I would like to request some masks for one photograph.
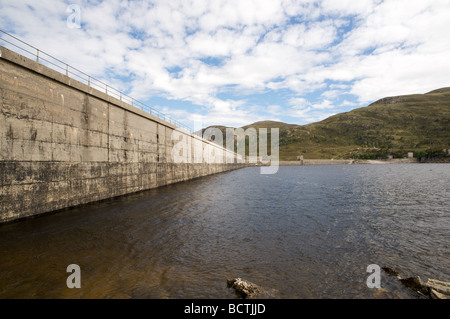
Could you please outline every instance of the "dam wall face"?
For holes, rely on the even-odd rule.
[[[181,163],[173,161],[172,150],[179,141],[172,139],[172,133],[177,129],[174,125],[47,67],[0,46],[0,223],[88,203],[243,167],[245,164],[227,161],[225,157],[235,156],[217,145],[184,131],[182,140],[193,141],[189,145],[223,152],[223,162],[188,161]]]

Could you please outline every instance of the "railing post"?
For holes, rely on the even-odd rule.
[[[66,75],[67,77],[69,72],[68,71],[69,67],[67,63],[66,65]]]
[[[90,76],[88,76],[88,87],[90,87]]]
[[[37,55],[36,58],[37,56],[36,62],[40,63],[39,62],[39,49],[35,49],[37,50]]]
[[[108,85],[106,85],[106,88],[105,93],[108,94]]]

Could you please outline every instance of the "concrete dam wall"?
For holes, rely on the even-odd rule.
[[[194,140],[203,148],[219,148],[223,150],[224,163],[213,163],[199,162],[175,163],[171,155],[173,147],[177,142],[170,137],[176,129],[174,125],[34,61],[0,46],[0,97],[1,101],[0,124],[0,223],[114,197],[242,167],[246,164],[226,163],[225,156],[234,156],[219,146],[185,131],[186,140]]]

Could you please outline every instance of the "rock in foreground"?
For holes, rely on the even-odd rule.
[[[234,278],[232,279],[228,279],[227,282],[228,287],[235,289],[236,293],[240,296],[245,299],[260,298],[273,298],[274,296],[272,293],[260,287],[253,283],[241,278]]]
[[[386,272],[391,275],[395,275],[400,281],[403,285],[411,289],[428,298],[435,299],[450,299],[450,283],[433,279],[428,279],[426,283],[418,276],[405,278],[401,278],[399,274],[395,271],[388,267],[382,267]]]

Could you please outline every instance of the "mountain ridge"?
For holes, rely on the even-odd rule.
[[[296,160],[298,155],[307,158],[353,158],[376,159],[385,158],[389,155],[396,157],[402,157],[409,152],[415,152],[415,157],[448,156],[441,151],[450,148],[450,87],[445,87],[422,94],[414,94],[394,96],[382,98],[367,106],[331,116],[321,121],[304,125],[300,125],[268,120],[256,122],[242,127],[244,129],[251,128],[279,128],[280,138],[280,160]],[[224,134],[226,127],[220,126]]]

